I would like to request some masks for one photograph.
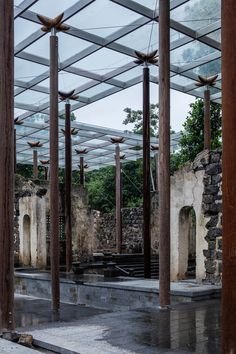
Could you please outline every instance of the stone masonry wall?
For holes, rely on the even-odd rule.
[[[202,207],[206,223],[207,233],[205,238],[208,244],[208,249],[203,251],[206,258],[205,262],[206,274],[206,281],[214,283],[218,283],[221,282],[222,274],[222,151],[215,151],[210,153],[207,160],[203,161],[203,165],[205,165],[204,188]]]
[[[123,237],[124,253],[143,253],[143,241],[142,237],[143,219],[142,210],[141,206],[136,208],[122,208],[122,229]],[[108,250],[115,251],[116,247],[115,232],[115,216],[112,212],[107,214],[99,215],[97,222],[96,239],[97,237],[98,250]],[[158,233],[158,198],[157,194],[153,194],[152,199],[151,229],[151,239],[152,251],[155,255],[158,251],[159,244]]]

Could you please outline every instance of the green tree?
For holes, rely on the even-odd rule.
[[[70,117],[71,117],[71,121],[75,121],[76,119],[76,117],[74,113],[72,111]],[[61,120],[62,119],[65,119],[65,113],[64,113],[60,115]]]
[[[127,115],[123,122],[124,125],[131,124],[129,123],[134,124],[133,132],[138,134],[142,134],[143,130],[143,114],[142,110],[134,110],[128,107],[124,109],[124,111]],[[151,104],[150,107],[150,135],[153,136],[157,136],[158,134],[158,128],[159,124],[158,123],[159,119],[158,114],[158,104]]]
[[[172,172],[181,166],[188,161],[193,161],[197,154],[203,150],[204,146],[204,103],[202,99],[196,99],[194,103],[190,104],[190,109],[189,114],[183,126],[184,130],[181,133],[180,142],[179,140],[180,149],[177,153],[173,154],[172,159]],[[211,102],[211,149],[216,149],[221,147],[222,126],[221,121],[221,107],[218,103]]]

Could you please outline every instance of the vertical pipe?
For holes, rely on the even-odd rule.
[[[51,248],[51,268],[52,290],[52,308],[54,311],[58,311],[60,307],[60,297],[59,274],[59,196],[58,173],[58,39],[55,32],[54,28],[50,37],[50,165],[51,169],[50,174],[50,226]]]
[[[16,150],[17,152],[16,145],[16,129],[14,129],[14,173],[16,173],[17,165],[17,155]]]
[[[222,353],[236,353],[236,335],[235,324],[236,302],[236,294],[235,290],[236,284],[236,195],[235,191],[236,169],[235,150],[236,152],[236,126],[235,113],[236,91],[235,80],[236,74],[235,51],[234,38],[236,38],[236,23],[235,19],[236,11],[236,4],[235,0],[223,0],[222,5],[222,96],[223,122],[223,263],[222,306]]]
[[[33,150],[33,175],[36,180],[38,177],[38,157],[37,150]]]
[[[66,271],[71,273],[72,267],[72,243],[71,222],[71,194],[72,172],[72,159],[71,136],[71,132],[70,109],[70,103],[67,102],[65,106],[65,224],[66,246]]]
[[[84,186],[84,157],[81,156],[80,159],[80,185],[83,186]]]
[[[159,279],[159,295],[160,307],[164,308],[170,304],[170,81],[169,77],[170,73],[170,56],[169,52],[170,48],[169,34],[170,12],[170,0],[160,0],[159,3],[159,219],[159,232],[160,236],[159,251],[160,272]]]
[[[210,93],[209,89],[208,89],[204,91],[204,149],[206,149],[210,150],[211,146],[211,129],[210,110]]]
[[[143,69],[143,231],[144,253],[144,278],[151,278],[151,251],[150,228],[150,104],[149,73],[149,69],[146,65]]]
[[[0,145],[0,164],[1,168],[0,179],[0,270],[0,333],[4,330],[10,331],[14,328],[13,317],[14,286],[13,233],[14,193],[14,134],[13,109],[14,105],[13,100],[13,86],[14,82],[13,75],[14,71],[13,62],[14,57],[13,38],[13,0],[3,1],[0,1],[0,94],[0,108],[1,112],[0,119],[1,134]]]
[[[120,148],[119,144],[116,144],[115,154],[116,166],[116,242],[117,252],[121,254],[122,234],[122,226],[121,207],[121,172],[120,153]]]

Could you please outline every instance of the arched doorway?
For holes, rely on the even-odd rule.
[[[31,264],[31,244],[30,225],[30,218],[28,215],[24,215],[23,222],[23,264],[27,266],[30,266]]]
[[[178,278],[181,279],[191,278],[195,278],[196,262],[196,215],[193,207],[185,206],[180,210],[179,219],[179,263]]]

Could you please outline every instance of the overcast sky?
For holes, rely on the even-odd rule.
[[[78,120],[86,123],[99,125],[111,128],[119,129],[123,130],[128,129],[132,130],[132,125],[126,126],[121,123],[127,115],[123,112],[124,108],[129,107],[133,109],[142,109],[142,85],[139,84],[96,102],[80,109],[75,112]],[[189,111],[189,104],[194,101],[194,97],[189,95],[184,94],[177,91],[171,90],[171,126],[176,132],[182,130],[182,125]],[[150,93],[150,103],[158,103],[158,86],[153,84],[152,83]]]

